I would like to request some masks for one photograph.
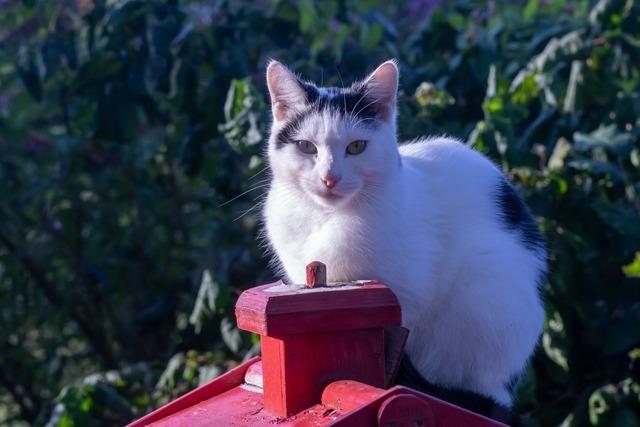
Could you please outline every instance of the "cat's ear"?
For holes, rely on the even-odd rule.
[[[394,117],[398,87],[399,77],[399,71],[396,61],[392,59],[383,63],[363,81],[362,86],[366,99],[370,100],[375,108],[378,115],[383,119],[387,121]]]
[[[270,94],[273,116],[275,121],[281,121],[285,120],[303,109],[307,103],[307,95],[305,89],[302,84],[292,72],[280,62],[273,60],[268,65],[266,74],[268,89]]]

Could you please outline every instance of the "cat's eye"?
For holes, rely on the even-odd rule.
[[[306,154],[317,154],[317,149],[315,145],[311,142],[306,140],[299,140],[295,142],[297,146],[300,151]]]
[[[352,142],[347,146],[346,150],[347,154],[354,155],[361,154],[365,149],[367,145],[367,141],[365,140],[357,140]]]

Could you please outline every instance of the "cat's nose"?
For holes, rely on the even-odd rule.
[[[339,177],[331,176],[327,176],[324,178],[322,178],[322,181],[327,188],[329,189],[333,189],[336,185],[340,179]]]

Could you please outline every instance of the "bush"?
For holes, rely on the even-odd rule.
[[[0,302],[0,422],[59,425],[120,425],[218,374],[256,351],[256,341],[234,328],[233,303],[241,289],[271,279],[263,251],[257,246],[260,201],[268,181],[262,156],[269,119],[263,73],[268,58],[276,57],[311,79],[336,85],[356,79],[390,56],[398,58],[402,71],[398,129],[404,139],[442,132],[457,136],[497,161],[529,203],[548,239],[551,272],[544,288],[547,315],[542,342],[520,387],[517,408],[538,425],[639,425],[640,295],[640,4],[631,0],[415,1],[393,4],[372,0],[233,2],[157,0],[47,2],[0,0]]]

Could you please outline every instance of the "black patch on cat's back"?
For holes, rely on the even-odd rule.
[[[518,374],[513,374],[509,379],[505,385],[505,387],[511,395],[513,395],[519,383],[521,376]]]
[[[500,214],[500,218],[507,229],[518,233],[522,244],[529,250],[536,252],[544,251],[545,247],[545,243],[538,227],[529,210],[510,184],[503,178],[498,186],[497,191],[496,200]]]
[[[361,85],[357,85],[347,88],[330,87],[319,89],[311,84],[299,81],[299,83],[305,92],[307,100],[307,108],[289,120],[276,136],[276,148],[280,148],[285,145],[296,142],[292,137],[296,130],[304,120],[315,114],[320,114],[325,111],[329,110],[343,116],[351,116],[362,124],[369,126],[375,126],[377,117],[379,113],[377,103],[366,98],[366,88]]]
[[[456,405],[476,413],[493,419],[511,426],[519,426],[523,425],[523,419],[506,407],[497,403],[490,398],[469,391],[456,389],[450,389],[432,384],[422,377],[412,363],[408,356],[405,354],[402,360],[396,376],[396,385],[402,385],[435,397]]]

